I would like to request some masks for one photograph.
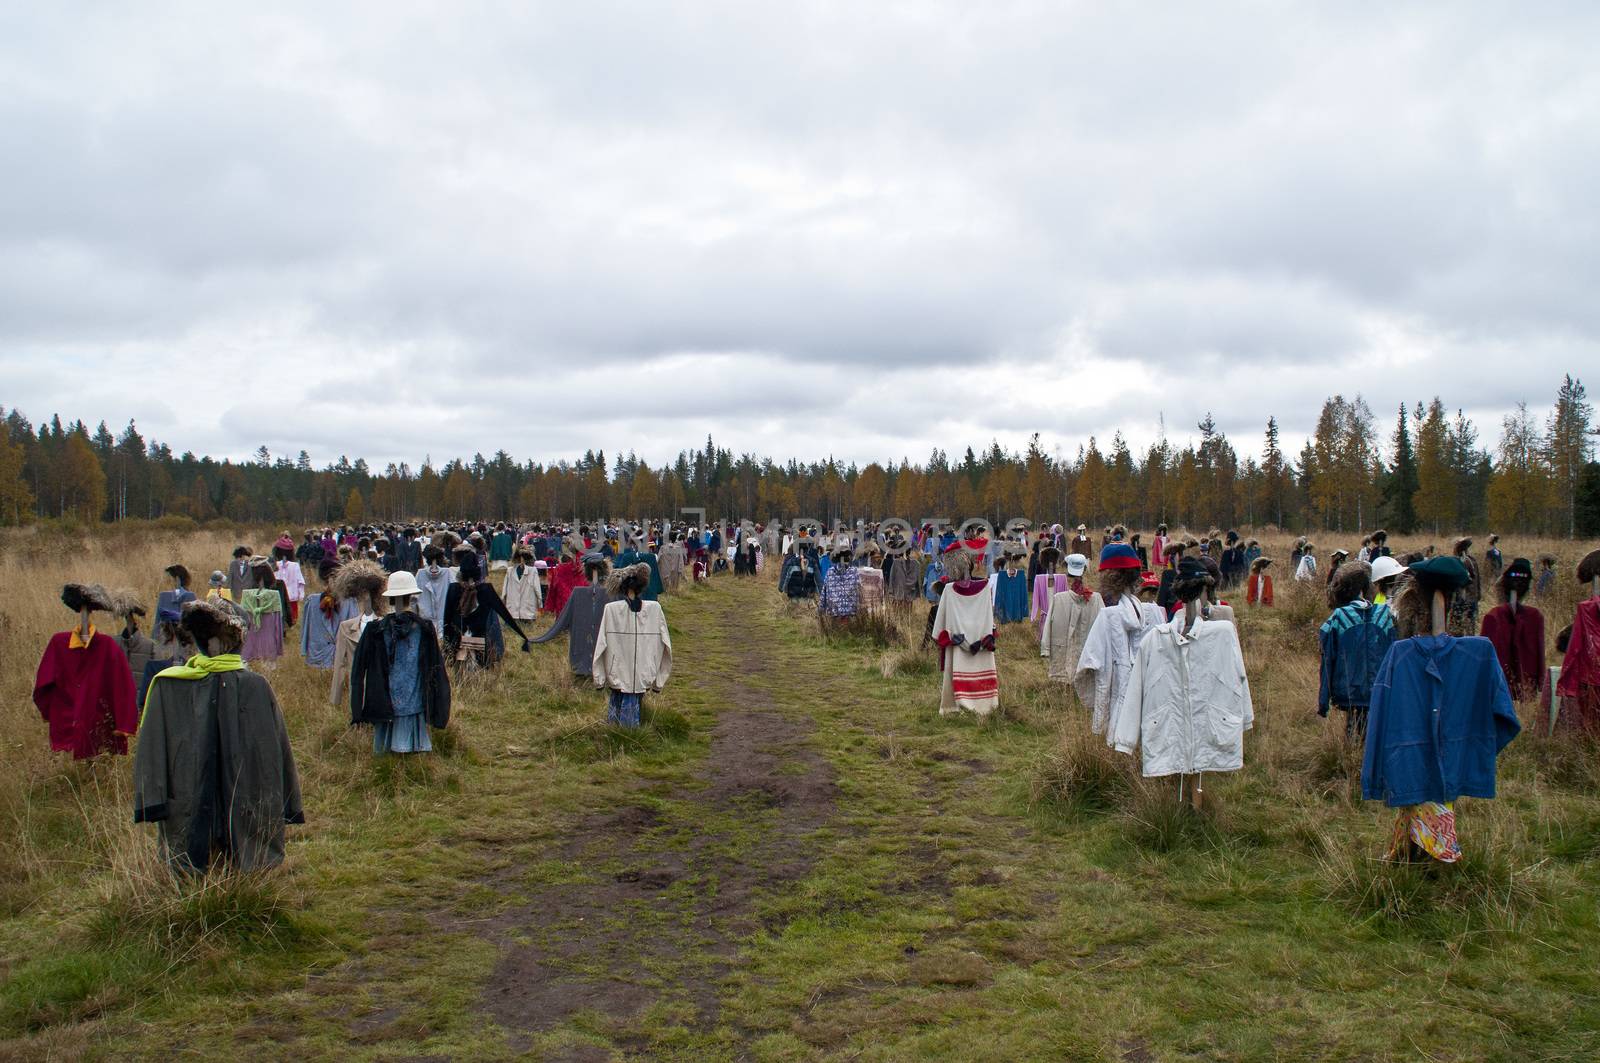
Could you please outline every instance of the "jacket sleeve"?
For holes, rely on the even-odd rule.
[[[1241,710],[1244,730],[1251,730],[1253,726],[1253,701],[1236,626],[1230,624],[1229,635],[1230,659],[1234,673],[1233,677],[1241,696]]]
[[[281,781],[284,798],[284,823],[303,824],[305,819],[298,775],[282,711],[269,685],[263,684],[271,702],[282,775]]]
[[[111,674],[108,679],[110,704],[114,730],[118,735],[131,736],[136,733],[140,722],[140,707],[137,700],[137,692],[127,660],[120,648],[114,645],[105,663]]]
[[[1330,705],[1330,692],[1336,666],[1338,639],[1325,622],[1319,629],[1318,635],[1321,653],[1320,658],[1320,681],[1317,712],[1320,717],[1327,717]]]
[[[528,637],[516,620],[510,613],[500,595],[494,592],[491,586],[486,586],[480,590],[488,590],[493,597],[491,606],[495,613],[524,641],[529,641]]]
[[[1040,625],[1040,656],[1047,659],[1050,655],[1051,630],[1056,618],[1055,611],[1051,607],[1053,603],[1047,603],[1046,607],[1044,623]]]
[[[597,687],[605,688],[608,684],[605,668],[607,634],[607,621],[611,606],[607,605],[602,611],[591,662],[593,683]]]
[[[452,705],[452,691],[447,668],[440,650],[437,635],[430,621],[424,621],[424,637],[421,649],[420,665],[427,670],[422,679],[426,687],[431,688],[432,693],[428,703],[430,726],[440,729],[448,727]]]
[[[1495,659],[1491,656],[1491,667],[1484,669],[1488,674],[1488,681],[1491,685],[1491,693],[1496,754],[1503,750],[1518,734],[1521,728],[1505,675]]]
[[[1383,751],[1390,707],[1392,677],[1399,644],[1394,644],[1385,656],[1373,684],[1369,705],[1367,730],[1362,768],[1362,796],[1364,800],[1384,800],[1385,783],[1383,771]]]
[[[340,704],[340,689],[342,680],[348,680],[351,661],[351,651],[348,645],[348,640],[343,636],[342,623],[335,625],[334,633],[335,651],[332,673],[330,678],[329,699],[330,703],[336,706]]]
[[[170,793],[168,765],[168,743],[165,692],[170,684],[182,681],[152,682],[135,752],[133,767],[134,801],[134,822],[154,822],[168,818]]]
[[[660,636],[662,655],[655,679],[652,685],[654,690],[661,691],[666,684],[670,676],[672,668],[672,650],[669,630],[663,613],[661,614]]]
[[[52,699],[52,692],[59,675],[59,658],[56,641],[52,639],[41,658],[37,672],[33,693],[33,700],[42,718],[49,722],[49,704]]]
[[[532,639],[531,642],[535,644],[546,644],[562,633],[569,630],[571,625],[572,605],[573,599],[569,597],[568,601],[564,606],[555,624],[547,631],[541,635]]]
[[[1139,743],[1142,723],[1143,705],[1143,685],[1149,668],[1148,659],[1155,644],[1153,640],[1144,640],[1137,651],[1121,705],[1114,708],[1107,727],[1108,743],[1120,752],[1133,754]]]
[[[1574,618],[1556,689],[1557,694],[1562,697],[1578,697],[1581,684],[1580,681],[1586,673],[1583,664],[1590,652],[1587,643],[1587,626],[1582,615],[1582,605]]]
[[[350,695],[349,699],[352,726],[358,722],[364,701],[366,664],[366,659],[371,652],[371,646],[377,634],[378,620],[368,624],[359,639],[350,667]]]

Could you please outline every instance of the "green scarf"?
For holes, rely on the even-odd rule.
[[[256,588],[243,591],[239,605],[250,614],[253,626],[259,627],[263,615],[282,612],[281,597],[276,589],[266,589]]]
[[[169,667],[158,673],[155,678],[170,678],[186,680],[198,680],[214,674],[243,670],[245,665],[239,653],[228,653],[209,657],[203,654],[197,654],[189,658],[186,663]],[[140,725],[142,728],[150,697],[154,689],[153,681],[146,693],[145,705],[141,707]]]

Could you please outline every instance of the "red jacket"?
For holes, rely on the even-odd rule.
[[[544,600],[544,611],[558,616],[574,589],[585,584],[583,566],[577,560],[566,560],[557,565],[551,573],[548,590]]]
[[[1600,687],[1600,598],[1591,598],[1578,604],[1557,690],[1562,697],[1576,698],[1588,687],[1591,693]]]
[[[1522,603],[1514,614],[1508,604],[1502,604],[1485,615],[1481,625],[1481,634],[1492,642],[1501,667],[1514,698],[1523,699],[1537,694],[1544,681],[1545,657],[1545,641],[1544,618],[1538,609]]]
[[[72,752],[78,760],[104,753],[127,754],[126,736],[134,733],[138,723],[136,694],[127,659],[112,636],[96,632],[86,647],[70,649],[71,631],[53,635],[41,660],[32,697],[48,726],[52,751]]]

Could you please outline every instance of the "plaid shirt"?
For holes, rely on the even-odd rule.
[[[860,571],[851,565],[837,564],[830,568],[821,592],[820,609],[824,616],[849,617],[855,615],[859,608],[860,584]]]

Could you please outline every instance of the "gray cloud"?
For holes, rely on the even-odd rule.
[[[1600,362],[1600,214],[1591,191],[1600,163],[1600,82],[1590,57],[1600,15],[1592,5],[1213,5],[1156,15],[1115,5],[925,4],[862,13],[858,5],[691,4],[656,13],[633,5],[273,5],[245,12],[189,3],[119,8],[62,3],[0,16],[0,346],[9,406],[141,425],[179,447],[243,456],[255,448],[411,461],[502,449],[541,460],[629,447],[657,462],[711,434],[737,450],[881,461],[1041,436],[1069,454],[1090,434],[1147,444],[1162,417],[1178,443],[1208,409],[1250,451],[1271,411],[1293,444],[1327,394],[1363,392],[1382,420],[1397,402],[1438,394],[1478,416],[1486,438],[1513,402],[1547,403],[1562,373]]]

